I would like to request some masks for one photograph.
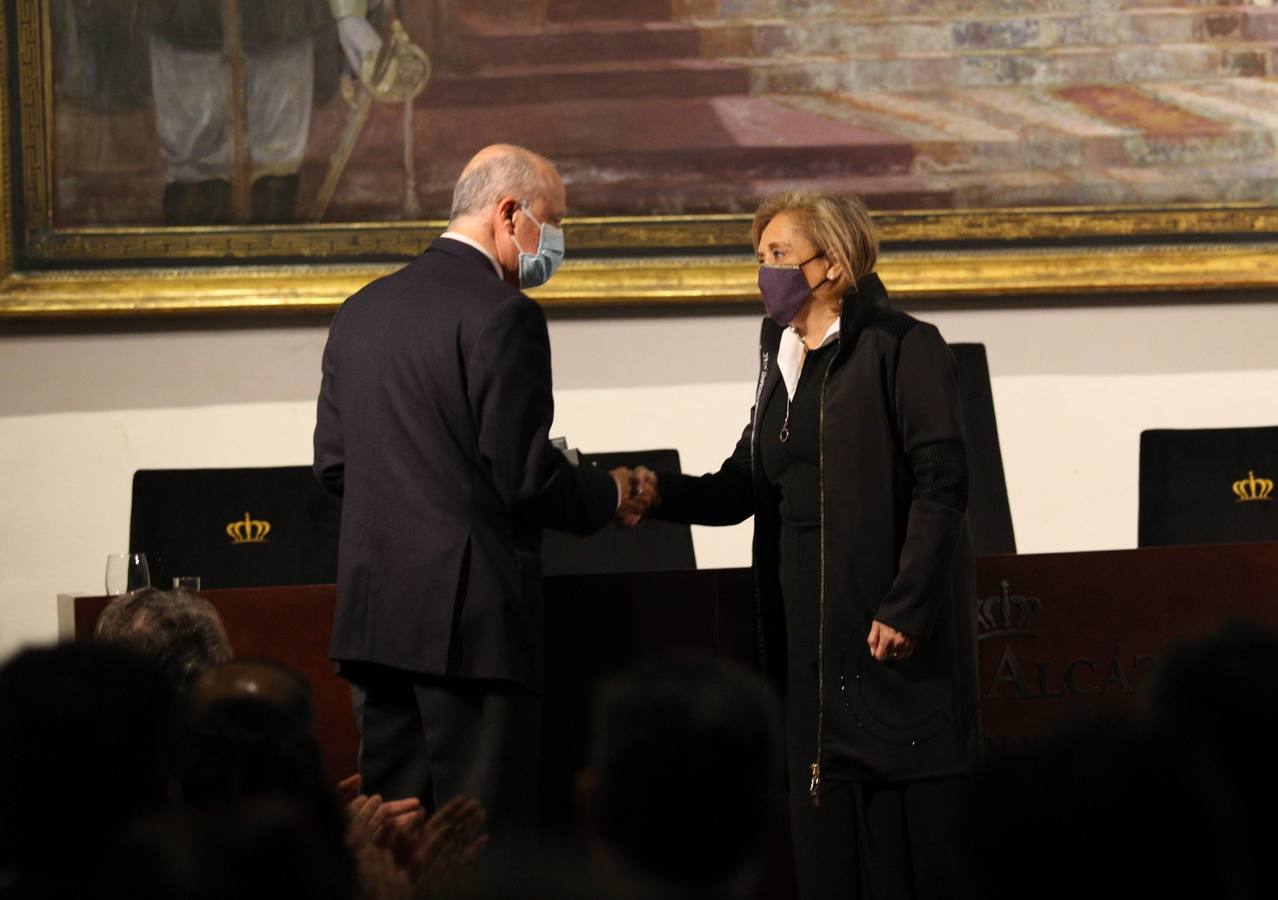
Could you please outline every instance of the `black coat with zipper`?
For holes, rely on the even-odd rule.
[[[863,781],[899,781],[959,774],[966,771],[979,742],[971,552],[966,525],[967,471],[955,359],[937,329],[892,308],[880,280],[871,273],[843,297],[839,346],[821,381],[822,632],[819,636],[823,696],[786,696],[786,704],[822,704],[827,723],[837,718],[845,760],[819,759],[816,734],[787,734],[792,783],[817,760]],[[775,362],[783,328],[765,318],[760,338],[760,371],[755,407],[734,451],[717,472],[699,477],[665,474],[660,479],[663,519],[697,524],[728,525],[755,516],[753,546],[759,650],[762,666],[783,686],[787,646],[778,567],[781,522],[773,490],[763,474],[755,426],[774,391],[786,389]],[[875,618],[918,640],[910,660],[885,664],[870,657],[865,639]]]

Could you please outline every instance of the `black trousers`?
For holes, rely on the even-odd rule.
[[[341,674],[351,682],[356,720],[361,732],[360,767],[364,793],[394,799],[417,796],[430,813],[456,795],[464,795],[481,802],[488,814],[486,830],[495,843],[505,837],[523,840],[536,834],[540,783],[541,697],[514,682],[446,678],[420,675],[383,667],[343,665]]]
[[[790,811],[798,900],[946,900],[970,896],[958,842],[959,819],[967,781],[956,778],[879,786],[854,782],[831,783],[823,789],[820,806],[812,807],[805,790],[792,794]]]

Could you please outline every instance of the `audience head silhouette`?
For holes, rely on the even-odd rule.
[[[690,656],[651,661],[602,686],[595,703],[587,770],[579,777],[579,793],[589,839],[610,863],[643,877],[708,893],[740,880],[758,854],[769,821],[773,795],[780,790],[781,755],[778,705],[765,684],[754,674],[724,661]]]
[[[75,883],[111,850],[113,842],[137,816],[165,807],[173,796],[174,696],[173,686],[149,660],[126,648],[87,641],[23,651],[0,669],[0,857],[0,866],[31,884]]]
[[[126,897],[130,900],[277,900],[293,897],[309,900],[348,900],[358,896],[349,859],[342,853],[334,853],[330,837],[296,804],[280,800],[248,801],[231,807],[184,811],[150,819],[132,828],[102,874],[98,897]]]
[[[966,822],[978,895],[993,900],[1033,895],[1045,898],[1159,896],[1241,898],[1262,897],[1278,877],[1270,840],[1272,812],[1278,796],[1272,780],[1269,737],[1278,723],[1278,636],[1255,626],[1238,623],[1171,647],[1159,662],[1145,698],[1148,716],[1081,723],[1016,750],[996,753],[978,777]]]

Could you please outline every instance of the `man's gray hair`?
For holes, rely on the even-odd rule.
[[[511,146],[506,152],[498,153],[463,172],[454,190],[450,221],[494,207],[503,197],[512,196],[524,203],[530,203],[547,193],[549,163],[532,152],[521,147]]]
[[[232,650],[220,617],[211,603],[193,593],[181,590],[170,592],[150,588],[113,599],[99,617],[95,630],[95,639],[133,648],[154,661],[177,686],[183,686],[203,670],[232,659]]]

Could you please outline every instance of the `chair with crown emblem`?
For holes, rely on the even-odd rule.
[[[1151,546],[1278,541],[1278,499],[1273,488],[1278,476],[1278,427],[1239,428],[1179,430],[1166,429],[1148,430],[1141,433],[1138,546]]]
[[[199,575],[203,589],[331,583],[335,581],[341,501],[319,487],[309,466],[136,471],[133,483],[129,546],[132,552],[146,553],[153,585],[166,589],[175,575]]]

